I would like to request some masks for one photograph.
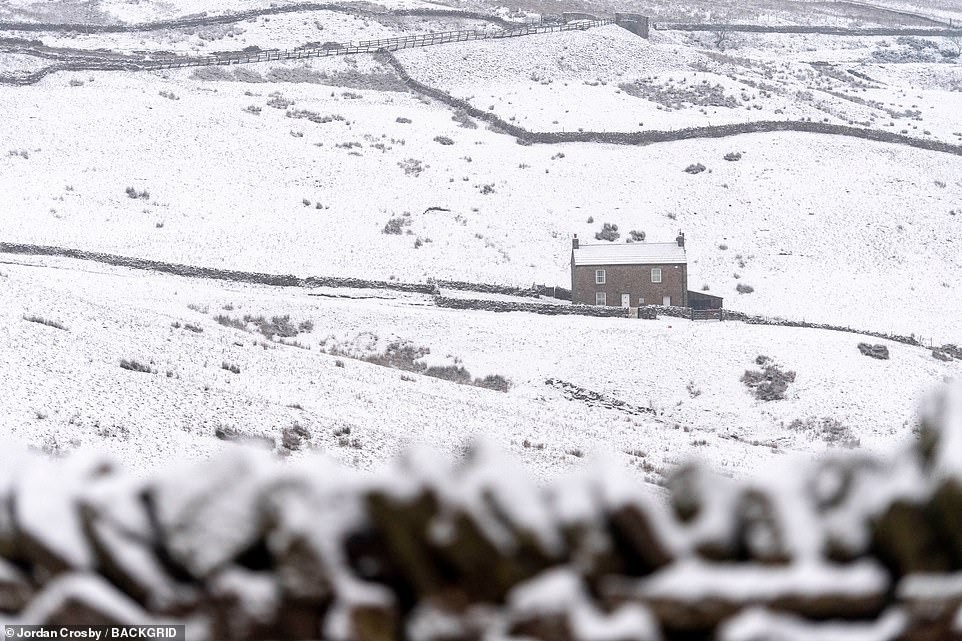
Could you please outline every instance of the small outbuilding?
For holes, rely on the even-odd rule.
[[[714,310],[723,308],[723,298],[718,296],[711,295],[704,292],[688,291],[688,306],[693,309],[698,310]]]

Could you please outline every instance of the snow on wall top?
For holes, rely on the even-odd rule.
[[[962,627],[962,478],[958,440],[962,424],[962,383],[935,395],[922,414],[920,439],[892,462],[850,453],[813,464],[795,460],[746,483],[718,477],[690,463],[669,480],[667,505],[652,500],[644,486],[614,473],[602,460],[545,489],[509,461],[483,444],[455,463],[418,450],[377,475],[346,469],[321,456],[289,463],[237,446],[207,463],[174,468],[138,481],[100,455],[49,461],[34,453],[0,451],[0,624],[187,622],[194,639],[328,639],[332,641],[424,641],[528,638],[543,641],[651,641],[684,637],[732,641],[833,639],[837,641],[958,638]]]
[[[574,251],[575,266],[606,265],[674,264],[687,264],[687,259],[685,249],[674,242],[670,243],[657,243],[636,242],[632,243],[613,243],[581,245]]]

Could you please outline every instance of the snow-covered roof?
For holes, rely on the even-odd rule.
[[[574,260],[576,266],[585,265],[671,264],[687,264],[685,249],[675,242],[659,243],[633,242],[635,243],[613,243],[582,245],[574,250]]]

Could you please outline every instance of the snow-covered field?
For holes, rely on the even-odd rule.
[[[844,137],[786,133],[664,143],[643,147],[575,143],[525,146],[445,106],[406,91],[392,70],[368,56],[160,72],[71,72],[51,74],[34,86],[0,88],[0,241],[66,247],[235,270],[423,282],[430,278],[568,287],[571,234],[589,239],[608,222],[658,242],[686,233],[690,287],[724,297],[726,308],[919,336],[928,342],[962,342],[962,156]],[[938,362],[924,349],[890,343],[891,361],[862,357],[854,334],[660,318],[656,321],[474,312],[436,308],[428,296],[376,291],[308,291],[201,282],[74,261],[6,256],[0,266],[0,388],[0,428],[50,452],[103,444],[146,469],[177,455],[204,457],[221,446],[215,431],[262,435],[278,444],[296,422],[308,431],[299,451],[322,447],[356,467],[375,467],[412,443],[429,442],[455,454],[479,434],[518,452],[541,476],[551,476],[594,451],[609,450],[648,480],[692,454],[740,476],[788,451],[817,454],[835,440],[883,451],[911,436],[918,396],[944,377],[959,377],[960,361]],[[833,39],[822,36],[755,36],[722,53],[685,34],[660,32],[648,42],[614,26],[587,31],[431,47],[397,54],[412,76],[532,131],[673,129],[754,120],[800,119],[866,126],[955,143],[962,137],[962,76],[958,62],[886,62],[875,51],[918,52],[896,39]],[[476,27],[475,21],[377,21],[341,13],[285,14],[208,30],[88,36],[30,34],[50,46],[82,49],[207,51],[296,46],[311,41],[357,41],[411,32]],[[513,383],[506,394],[322,353],[322,347],[374,340],[380,349],[396,338],[431,350],[431,364],[460,364],[476,378],[501,374]],[[784,401],[756,401],[739,379],[761,354],[798,374]],[[280,316],[313,323],[286,345],[213,321],[217,314]],[[229,8],[214,3],[99,4],[114,19],[136,21]],[[630,414],[568,399],[546,379],[557,379],[655,413]],[[36,69],[36,58],[4,54],[0,73]],[[7,2],[1,16],[48,12],[52,8]],[[155,374],[121,369],[122,358],[145,363]],[[67,331],[23,319],[33,315],[65,324]],[[949,42],[917,50],[931,58]],[[683,171],[694,162],[707,166],[702,174]]]
[[[61,23],[86,23],[99,24],[148,22],[203,14],[214,15],[300,4],[301,0],[98,0],[4,0],[0,5],[0,19],[15,21]],[[355,0],[344,0],[341,4],[348,5],[355,2],[367,8],[402,9],[415,8],[438,8],[438,3],[420,0],[379,0],[375,2]]]
[[[534,282],[567,286],[571,233],[587,239],[605,222],[645,231],[650,240],[672,238],[682,228],[689,238],[690,282],[725,297],[727,306],[744,311],[922,335],[942,342],[959,341],[962,317],[947,310],[961,308],[962,160],[952,155],[839,137],[786,133],[630,147],[577,144],[526,147],[487,129],[461,127],[448,108],[404,92],[354,89],[313,83],[198,81],[187,72],[56,74],[31,87],[4,89],[0,101],[8,125],[0,131],[0,177],[5,195],[0,207],[4,240],[80,248],[184,263],[265,272],[424,280],[431,277],[527,285]],[[236,68],[266,76],[284,71],[335,84],[342,78],[376,87],[390,80],[387,70],[366,57],[315,60],[309,68],[271,63]],[[401,236],[382,233],[387,221],[398,216],[408,221]],[[710,170],[694,176],[681,170],[699,161]],[[738,282],[756,288],[751,296],[734,293]],[[722,156],[735,150],[744,153],[740,162],[726,162]],[[148,198],[128,198],[126,187],[148,192]],[[330,122],[291,117],[298,112]],[[452,139],[452,146],[434,141],[440,135]]]
[[[256,46],[262,49],[291,49],[311,43],[316,46],[325,42],[349,43],[354,41],[400,37],[416,34],[468,29],[484,30],[490,28],[490,23],[479,20],[458,18],[403,16],[374,16],[328,11],[303,11],[301,12],[261,16],[234,23],[161,30],[114,33],[52,32],[43,34],[42,41],[46,46],[75,48],[83,51],[103,48],[126,53],[149,51],[171,52],[181,55],[208,55],[214,52],[242,50],[247,47]],[[30,40],[38,38],[36,32],[10,31],[7,36]]]
[[[785,453],[815,453],[852,438],[865,450],[888,452],[911,436],[919,397],[942,378],[962,375],[962,361],[938,362],[923,349],[888,343],[891,361],[866,359],[856,348],[859,336],[835,332],[663,319],[650,321],[468,312],[435,308],[428,297],[388,292],[347,292],[359,298],[313,296],[311,291],[208,282],[127,270],[65,259],[8,257],[0,267],[0,354],[1,412],[6,433],[53,452],[103,445],[142,469],[156,467],[172,456],[203,457],[222,446],[216,429],[266,437],[279,447],[284,429],[299,424],[310,434],[297,452],[320,448],[353,465],[376,468],[413,443],[428,443],[454,454],[479,435],[515,452],[543,478],[580,462],[582,454],[609,453],[650,481],[689,456],[708,458],[722,470],[740,476]],[[322,344],[344,343],[365,333],[384,344],[398,339],[431,349],[430,362],[457,360],[476,378],[500,373],[513,383],[507,393],[467,386],[323,353]],[[761,354],[798,374],[784,401],[756,401],[739,379]],[[247,316],[290,316],[292,324],[313,323],[286,344],[214,322],[218,314],[237,319]],[[633,415],[564,398],[561,391],[544,383],[553,377],[654,412]],[[156,373],[122,370],[122,359],[139,361]],[[65,330],[26,320],[25,316],[59,322]],[[834,419],[838,425],[826,428],[821,419]],[[796,418],[806,425],[787,428]]]

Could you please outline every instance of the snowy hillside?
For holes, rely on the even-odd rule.
[[[860,127],[953,146],[962,142],[962,74],[950,40],[742,34],[720,48],[708,36],[658,30],[646,41],[613,24],[581,31],[433,46],[396,52],[401,71],[383,54],[152,71],[59,71],[18,87],[26,75],[53,64],[251,49],[286,49],[456,29],[495,28],[483,19],[370,13],[415,5],[402,2],[350,10],[290,12],[225,24],[127,33],[9,32],[0,47],[0,241],[62,247],[224,269],[425,283],[430,279],[569,287],[571,235],[590,240],[606,222],[658,242],[686,233],[690,288],[723,297],[729,310],[916,336],[928,345],[962,341],[962,154],[838,135],[792,132],[681,140],[637,146],[581,142],[528,144],[505,133],[505,123],[533,132],[649,132],[783,119]],[[256,437],[276,452],[297,458],[321,449],[354,466],[373,469],[414,443],[429,442],[455,455],[481,434],[517,453],[543,479],[604,451],[653,484],[690,455],[706,457],[726,473],[741,476],[792,451],[811,457],[836,446],[883,452],[912,437],[919,395],[944,378],[958,377],[962,360],[937,361],[927,349],[889,342],[890,361],[861,355],[858,334],[666,318],[649,321],[455,310],[437,307],[431,296],[377,290],[285,289],[192,280],[69,260],[6,255],[0,268],[2,430],[49,453],[103,445],[144,470],[175,456],[206,457],[234,440]],[[179,2],[87,5],[89,22],[142,21],[231,9],[226,4]],[[0,19],[84,21],[79,3],[42,4],[3,2]],[[760,401],[742,381],[748,370],[787,382],[783,400]]]
[[[961,306],[959,243],[962,239],[962,160],[955,156],[879,143],[808,134],[765,134],[634,147],[575,144],[522,146],[469,120],[455,121],[451,110],[403,91],[386,69],[368,58],[338,58],[312,62],[310,68],[277,63],[240,67],[234,73],[310,80],[306,82],[244,82],[195,79],[189,70],[154,74],[93,73],[52,75],[37,85],[0,91],[0,102],[10,124],[0,132],[0,177],[7,195],[0,204],[4,240],[64,246],[203,265],[279,273],[373,277],[420,281],[432,277],[526,285],[533,282],[567,285],[570,234],[590,238],[605,221],[646,232],[649,239],[673,238],[680,227],[688,235],[692,287],[706,285],[733,309],[958,341],[962,320],[944,310]],[[382,232],[394,217],[409,221],[400,236]],[[752,296],[734,293],[739,281],[756,288]],[[682,171],[694,162],[710,170],[694,176]],[[722,160],[730,151],[743,153],[737,163]],[[851,171],[854,157],[868,170]],[[130,199],[127,187],[146,197]],[[388,190],[361,188],[385,183]],[[87,114],[103,114],[92,125]]]
[[[940,380],[962,375],[962,361],[938,362],[924,349],[888,342],[890,361],[868,359],[855,349],[860,337],[837,332],[665,319],[651,321],[468,312],[435,308],[428,296],[373,290],[304,290],[216,283],[123,270],[80,261],[10,257],[0,270],[3,317],[0,380],[7,392],[0,400],[6,432],[46,451],[63,453],[79,447],[106,447],[141,469],[155,467],[173,455],[207,456],[235,434],[265,437],[271,450],[284,451],[288,441],[295,456],[322,449],[355,466],[376,468],[413,443],[429,443],[456,455],[474,438],[482,435],[519,454],[539,476],[550,476],[580,462],[582,456],[606,452],[652,483],[689,456],[711,459],[719,469],[739,476],[787,452],[810,453],[853,446],[885,453],[911,437],[919,396]],[[511,382],[507,392],[489,390],[353,359],[381,353],[393,341],[429,349],[428,365],[462,365],[475,379],[499,374]],[[796,375],[782,401],[758,401],[740,380],[762,354]],[[296,335],[271,339],[244,317],[288,317]],[[620,408],[566,396],[565,387],[545,384],[552,378],[627,404]],[[136,361],[151,372],[124,369],[121,361]]]

